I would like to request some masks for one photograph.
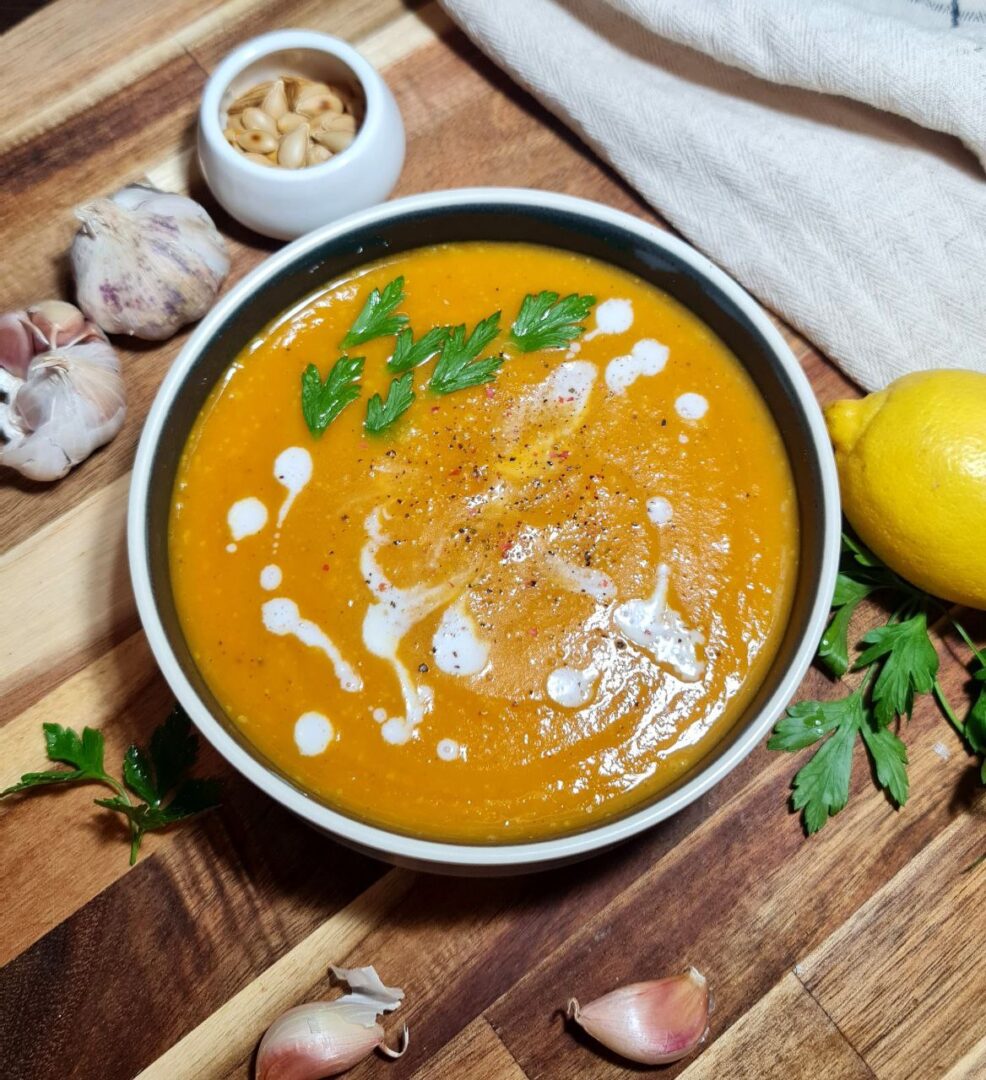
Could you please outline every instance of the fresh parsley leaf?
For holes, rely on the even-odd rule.
[[[413,371],[407,371],[406,374],[392,380],[385,402],[378,394],[374,394],[368,401],[366,418],[364,424],[365,430],[372,434],[379,433],[392,424],[410,407],[415,398],[413,387]]]
[[[188,779],[180,786],[173,799],[166,805],[131,804],[119,796],[95,800],[97,805],[122,814],[130,824],[132,832],[131,864],[135,862],[143,837],[147,832],[161,829],[218,806],[220,790],[219,781],[202,779]]]
[[[111,798],[93,800],[96,804],[124,815],[128,821],[131,837],[131,865],[135,862],[144,832],[169,825],[218,804],[218,783],[212,780],[184,779],[197,754],[197,737],[186,714],[178,705],[152,736],[149,754],[134,744],[126,751],[123,768],[124,784],[109,775],[104,770],[104,742],[102,733],[86,727],[80,735],[72,729],[49,723],[43,725],[48,758],[70,765],[74,768],[25,774],[18,783],[0,793],[0,797],[38,786],[77,781],[102,783],[115,793]],[[145,801],[135,806],[127,791],[127,787]],[[170,802],[163,801],[175,790]]]
[[[854,693],[843,699],[844,716],[835,730],[794,777],[792,801],[795,809],[803,811],[805,826],[810,835],[823,827],[829,817],[842,810],[848,801],[853,752],[857,733],[864,720],[862,701],[858,694]]]
[[[594,296],[573,294],[560,299],[558,293],[545,290],[535,295],[531,294],[526,295],[511,329],[510,340],[522,352],[565,347],[584,332],[585,328],[582,322],[596,302]]]
[[[396,334],[408,321],[408,315],[393,312],[405,299],[403,275],[384,285],[383,291],[376,288],[372,290],[355,322],[340,344],[344,350],[364,343],[379,337]]]
[[[886,790],[899,808],[906,803],[909,792],[909,782],[906,768],[908,760],[905,744],[893,731],[868,717],[860,728],[863,739],[874,765],[880,786]]]
[[[824,667],[837,678],[845,674],[849,668],[848,641],[848,632],[851,619],[858,603],[846,603],[835,611],[820,641],[817,655]]]
[[[854,607],[864,600],[873,590],[873,585],[865,581],[858,581],[844,572],[839,572],[837,579],[831,606],[835,608],[841,608],[849,604]]]
[[[845,699],[831,701],[808,701],[796,703],[788,708],[786,716],[778,722],[767,744],[768,749],[793,752],[811,745],[838,726],[846,717],[847,708]]]
[[[978,695],[964,723],[966,737],[971,747],[976,753],[986,755],[986,669],[978,669],[972,677],[981,684]],[[986,782],[986,762],[984,762],[983,771],[984,784]]]
[[[71,769],[48,770],[23,774],[18,782],[0,792],[0,798],[23,790],[46,785],[77,782],[103,782],[106,777],[103,766],[104,748],[103,736],[99,731],[89,728],[84,728],[81,736],[73,729],[53,723],[44,723],[43,728],[47,754],[50,760],[75,766]]]
[[[441,394],[445,394],[491,381],[504,361],[502,356],[477,359],[482,351],[489,345],[499,332],[499,321],[501,312],[498,311],[478,323],[467,339],[464,325],[459,324],[450,331],[429,383],[431,390]]]
[[[419,366],[441,350],[449,334],[449,327],[440,326],[433,328],[415,342],[411,328],[402,329],[397,336],[394,351],[387,363],[389,369],[396,372],[405,372]]]
[[[319,437],[344,408],[360,396],[359,378],[362,373],[365,361],[363,357],[352,357],[344,354],[336,361],[323,382],[315,365],[310,363],[301,374],[301,401],[304,418],[312,436]]]
[[[939,665],[938,655],[928,635],[926,617],[922,612],[904,621],[874,628],[862,637],[862,641],[870,646],[856,659],[855,669],[866,667],[882,657],[886,657],[872,692],[875,717],[884,728],[898,715],[910,717],[915,692],[928,693],[933,689]]]
[[[856,734],[866,720],[866,710],[860,689],[844,698],[826,702],[816,701],[800,702],[788,709],[786,717],[777,723],[767,748],[794,752],[814,743],[825,736],[829,736],[794,778],[792,801],[795,809],[803,811],[806,829],[810,834],[818,831],[831,816],[843,808],[847,802]]]

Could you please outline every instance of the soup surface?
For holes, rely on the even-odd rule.
[[[726,733],[760,683],[784,631],[796,568],[797,512],[789,463],[770,414],[742,366],[708,328],[666,294],[615,268],[573,253],[517,244],[467,243],[415,250],[361,269],[324,287],[270,326],[242,352],[213,391],[188,440],[175,486],[169,551],[178,613],[195,661],[231,720],[283,773],[348,815],[403,832],[450,842],[510,842],[555,836],[630,810],[687,771]],[[379,434],[364,430],[369,396],[388,393],[396,337],[385,335],[347,349],[365,358],[357,397],[316,438],[302,413],[301,375],[313,363],[324,380],[369,296],[402,275],[404,296],[394,312],[407,315],[416,341],[431,328],[465,323],[465,340],[479,321],[501,310],[499,332],[475,359],[504,358],[489,382],[438,394],[435,355],[413,370],[415,401]],[[509,333],[525,296],[543,290],[596,298],[570,344],[524,352]]]

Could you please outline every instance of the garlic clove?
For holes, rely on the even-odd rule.
[[[20,379],[25,376],[28,365],[35,354],[33,327],[25,312],[10,312],[0,316],[0,367]]]
[[[224,242],[206,211],[191,199],[140,185],[132,185],[116,193],[111,199],[97,199],[75,209],[82,226],[73,241],[71,256],[79,305],[87,317],[107,332],[132,334],[152,341],[167,338],[185,324],[201,317],[210,308],[229,269],[229,259]]]
[[[111,345],[100,335],[97,339],[58,348],[34,357],[23,380],[18,380],[8,402],[0,404],[0,464],[13,468],[28,478],[44,481],[58,480],[96,449],[112,439],[122,427],[126,411],[126,396],[118,359]]]
[[[403,1000],[403,990],[384,986],[373,968],[344,969],[333,967],[332,971],[337,980],[348,983],[350,990],[340,998],[329,1002],[313,1002],[290,1009],[275,1020],[263,1037],[257,1055],[256,1080],[316,1080],[337,1075],[357,1064],[378,1048],[389,1057],[399,1057],[406,1051],[409,1041],[406,1024],[403,1029],[400,1049],[392,1050],[385,1046],[383,1029],[378,1022],[378,1015],[397,1009]]]
[[[690,1053],[702,1043],[707,1035],[710,1004],[707,980],[694,967],[682,974],[654,981],[632,984],[615,990],[582,1007],[574,997],[569,1003],[568,1015],[602,1045],[634,1062],[651,1065],[674,1062]]]
[[[27,308],[27,315],[45,347],[54,347],[70,344],[84,337],[88,331],[85,317],[75,305],[59,300],[46,300]]]

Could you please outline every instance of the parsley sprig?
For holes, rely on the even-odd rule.
[[[465,325],[461,324],[451,329],[445,342],[429,383],[430,389],[439,394],[446,394],[491,381],[505,360],[503,355],[478,359],[480,355],[499,333],[499,323],[501,312],[497,311],[479,322],[467,338]]]
[[[848,800],[853,756],[858,737],[862,740],[879,784],[898,808],[906,803],[909,793],[906,746],[892,725],[910,716],[916,694],[933,693],[945,714],[973,753],[986,756],[986,658],[943,604],[900,578],[850,534],[844,534],[842,560],[832,603],[833,614],[818,649],[818,660],[837,678],[851,670],[865,672],[862,682],[845,697],[832,701],[805,701],[791,706],[767,743],[770,749],[794,752],[819,743],[819,748],[794,777],[792,803],[802,813],[808,834],[817,832]],[[939,658],[928,632],[928,611],[945,616],[973,652],[978,695],[964,723],[955,714],[938,681]],[[850,662],[848,634],[851,617],[861,602],[875,592],[893,597],[898,606],[886,624],[871,629],[861,637],[859,656]],[[981,767],[981,779],[986,785],[986,760]]]
[[[586,330],[581,321],[586,318],[596,301],[594,296],[573,294],[560,298],[557,292],[545,290],[537,294],[526,295],[511,329],[510,340],[521,352],[525,352],[566,347]]]
[[[301,375],[301,399],[303,416],[312,435],[318,438],[345,407],[359,397],[361,390],[359,381],[365,362],[364,358],[343,355],[335,363],[323,381],[316,366],[310,362]]]
[[[389,369],[396,372],[406,372],[424,363],[441,350],[449,334],[449,327],[440,326],[433,328],[415,342],[412,329],[408,327],[398,333],[393,354],[386,363]]]
[[[100,731],[86,727],[81,733],[55,723],[42,724],[47,754],[50,760],[72,767],[24,774],[19,782],[0,792],[0,798],[43,786],[77,783],[100,783],[114,791],[113,797],[94,800],[97,805],[122,814],[127,820],[130,832],[130,864],[136,862],[143,837],[147,832],[163,828],[217,806],[219,802],[219,781],[187,777],[198,752],[197,737],[185,712],[178,705],[152,736],[148,752],[134,744],[125,752],[122,783],[106,772],[104,761],[104,738]],[[134,802],[131,793],[142,801]]]
[[[345,350],[380,337],[397,334],[408,322],[408,316],[394,311],[405,299],[403,276],[399,276],[384,286],[382,290],[375,288],[371,291],[360,313],[341,343],[341,348]]]
[[[378,393],[369,398],[364,426],[367,433],[378,434],[396,421],[410,406],[415,398],[413,387],[413,371],[408,371],[403,375],[392,380],[385,401]]]

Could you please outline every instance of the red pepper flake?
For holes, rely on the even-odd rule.
[[[462,470],[461,467],[457,467],[448,471],[447,475],[451,477],[461,475]]]
[[[513,547],[515,542],[513,538],[508,538],[500,544],[500,550],[501,556],[505,557]]]
[[[534,627],[530,627],[528,632],[531,637],[536,637],[538,634],[538,628]]]
[[[562,460],[566,460],[570,455],[570,451],[565,450],[563,451],[553,451],[550,456],[554,458]]]
[[[321,567],[322,571],[329,571],[330,568],[328,563],[323,563]]]
[[[435,413],[439,412],[440,408],[438,405],[434,405],[433,407],[432,405],[430,412]]]
[[[382,581],[377,587],[378,592],[382,593],[387,591],[389,587],[388,583]]]
[[[487,399],[493,399],[495,396],[495,389],[491,386],[487,386],[485,390],[485,395]]]

